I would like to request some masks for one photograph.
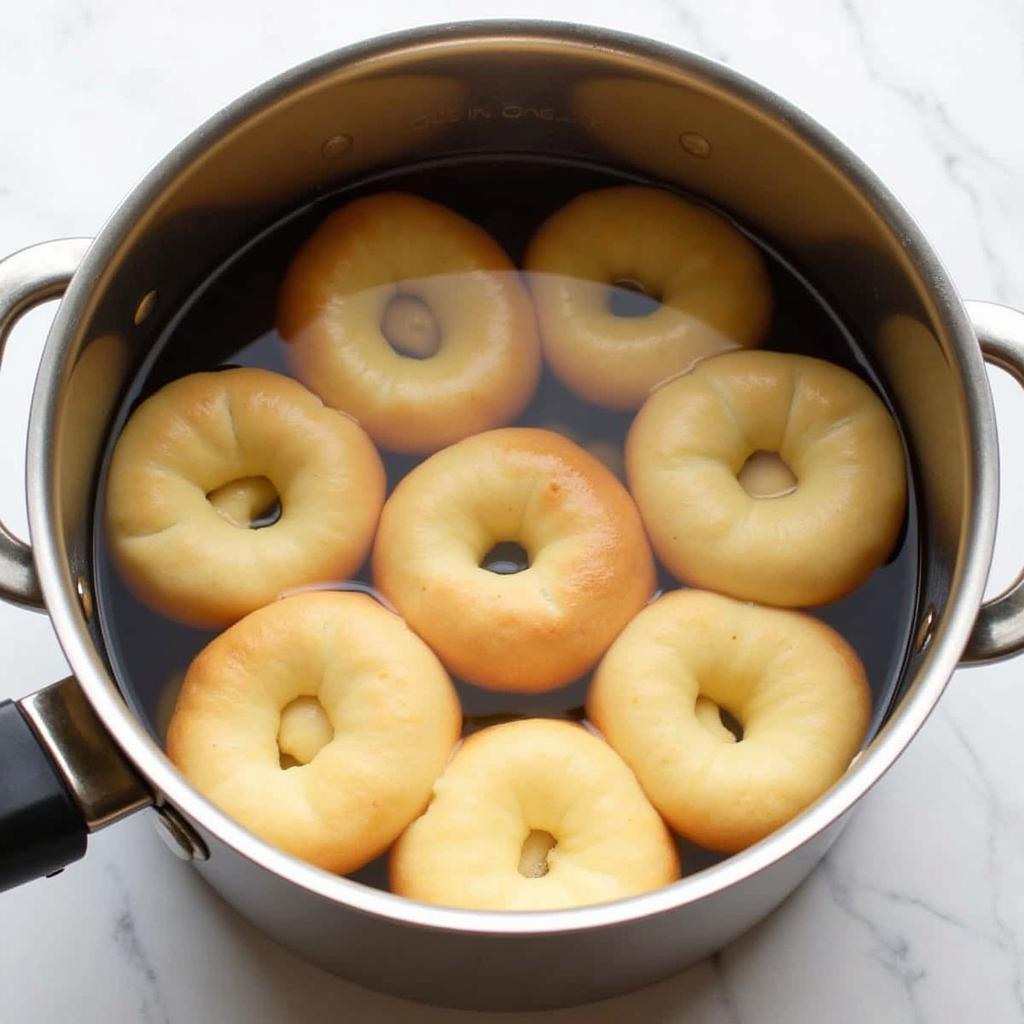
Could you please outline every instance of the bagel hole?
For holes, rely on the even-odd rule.
[[[230,523],[238,528],[259,529],[273,525],[281,517],[281,505],[278,492],[269,479],[263,476],[250,476],[230,481],[207,494],[207,499],[219,514]]]
[[[613,316],[624,318],[643,318],[655,312],[661,305],[660,298],[654,295],[638,280],[627,278],[623,278],[612,281],[608,293],[608,309]]]
[[[334,730],[324,708],[315,696],[301,696],[294,699],[281,710],[277,740],[281,769],[307,764],[334,738]]]
[[[439,351],[441,344],[441,334],[440,327],[429,305],[417,296],[399,293],[390,300],[384,310],[381,321],[381,332],[394,351],[404,357],[421,360],[429,358]]]
[[[725,708],[706,696],[699,695],[696,702],[695,711],[697,719],[707,732],[722,742],[732,744],[742,741],[744,733],[742,723]]]
[[[518,868],[519,873],[525,878],[541,878],[549,872],[548,855],[558,845],[552,834],[544,830],[531,830],[523,843]]]
[[[744,730],[740,721],[736,718],[724,707],[718,705],[718,713],[721,723],[733,736],[737,742],[743,741]]]
[[[757,450],[750,455],[737,475],[738,482],[750,496],[756,498],[774,498],[786,496],[796,490],[798,483],[797,477],[778,453],[773,451]]]
[[[525,549],[516,542],[504,541],[497,543],[489,550],[480,563],[480,567],[494,573],[501,575],[510,575],[523,571],[529,567],[529,556]]]

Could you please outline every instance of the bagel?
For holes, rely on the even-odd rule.
[[[464,437],[510,422],[525,408],[536,386],[540,370],[540,350],[531,302],[517,272],[500,246],[482,229],[447,208],[407,193],[382,193],[352,201],[326,219],[292,259],[279,294],[277,325],[296,376],[332,406],[353,415],[382,448],[405,453],[431,453]]]
[[[111,552],[124,578],[142,602],[178,621],[199,626],[223,626],[268,603],[290,588],[318,581],[343,580],[357,572],[368,552],[384,497],[385,479],[382,462],[371,441],[355,422],[331,409],[293,379],[261,369],[238,368],[193,374],[172,382],[147,399],[133,412],[115,445],[107,483],[105,513]],[[274,496],[280,500],[280,516],[271,526],[247,529]]]
[[[373,551],[373,581],[455,675],[488,689],[538,692],[564,685],[587,672],[634,613],[651,597],[655,582],[653,561],[637,511],[624,487],[600,462],[560,435],[532,428],[506,428],[473,436],[439,452],[412,470],[398,485],[384,507]],[[489,551],[509,542],[521,546],[529,566],[506,576],[482,567]]]
[[[907,495],[905,461],[900,437],[892,416],[867,384],[845,369],[808,356],[761,351],[730,353],[713,358],[654,392],[637,415],[626,439],[627,476],[656,554],[675,577],[692,585],[765,604],[792,607],[819,605],[839,598],[856,589],[893,551],[905,517]],[[776,453],[795,479],[795,488],[782,487],[776,497],[753,497],[740,481],[748,460],[762,452]]]
[[[434,797],[424,815],[412,823],[392,850],[389,865],[392,891],[423,902],[480,910],[555,910],[626,898],[669,884],[680,876],[679,858],[673,839],[625,764],[607,745],[578,725],[542,719],[529,719],[493,726],[471,736],[463,743],[434,787]]]
[[[586,400],[611,409],[637,409],[656,385],[691,368],[699,359],[733,348],[760,345],[767,333],[772,311],[772,290],[763,259],[755,245],[721,215],[663,190],[637,186],[619,186],[582,193],[547,219],[532,237],[525,259],[528,285],[534,300],[545,357],[553,371],[569,389]],[[623,286],[648,296],[646,309],[616,313]]]
[[[595,672],[586,703],[588,717],[634,772],[651,802],[678,833],[706,849],[735,853],[777,830],[826,791],[846,770],[865,736],[871,712],[871,694],[863,666],[855,652],[836,631],[805,613],[753,605],[703,591],[677,591],[664,595],[638,614],[615,641]],[[722,723],[719,709],[724,709],[742,728],[741,741]]]
[[[349,873],[378,856],[426,806],[432,787],[459,736],[462,719],[454,688],[436,657],[397,617],[364,594],[321,590],[285,598],[250,614],[211,642],[190,664],[168,729],[167,749],[172,761],[204,796],[265,841],[333,873]]]

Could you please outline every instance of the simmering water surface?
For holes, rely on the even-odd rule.
[[[111,445],[135,405],[169,381],[195,371],[242,365],[288,373],[283,343],[274,328],[276,291],[293,254],[327,214],[349,199],[387,189],[408,191],[449,206],[487,229],[518,264],[532,232],[550,213],[585,190],[635,181],[588,165],[509,158],[435,163],[388,173],[306,206],[264,232],[217,270],[170,322],[142,371],[130,386],[111,435],[95,515],[95,580],[101,623],[113,671],[130,703],[161,741],[187,664],[216,633],[180,625],[144,607],[122,583],[110,557],[103,524],[102,503]],[[874,697],[873,734],[889,706],[908,647],[916,594],[919,552],[914,493],[911,486],[907,524],[891,559],[850,596],[811,612],[838,629],[857,650],[866,667]],[[848,330],[815,289],[764,242],[755,238],[766,258],[775,296],[775,314],[765,348],[815,355],[851,369],[882,389]],[[516,424],[561,430],[614,468],[621,463],[622,444],[632,416],[601,409],[573,396],[546,369],[533,399]],[[469,731],[509,715],[553,715],[581,718],[587,677],[558,690],[538,695],[489,692],[456,680]],[[655,302],[633,282],[623,281],[609,303],[616,315],[643,317]],[[522,567],[523,552],[514,545],[497,545],[483,561],[494,572],[512,572]],[[389,492],[422,457],[384,453]],[[689,847],[683,852],[688,873],[721,858]],[[336,587],[374,592],[367,564],[353,580],[338,581]],[[387,884],[379,861],[355,876],[372,884]],[[414,344],[432,347],[429,324]],[[667,590],[678,586],[662,569],[659,586]],[[256,523],[272,522],[279,510],[270,507]]]

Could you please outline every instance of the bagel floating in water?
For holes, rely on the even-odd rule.
[[[546,220],[530,242],[525,261],[526,278],[534,300],[545,356],[554,373],[578,396],[613,410],[637,409],[654,387],[714,353],[761,344],[767,334],[772,312],[772,290],[763,259],[753,243],[720,214],[663,190],[637,186],[618,186],[580,194]]]
[[[352,201],[327,218],[293,258],[279,293],[277,327],[287,344],[286,354],[296,375],[331,406],[353,415],[381,447],[395,452],[430,453],[474,433],[503,425],[517,417],[532,397],[540,372],[540,349],[531,301],[516,269],[498,243],[481,228],[443,206],[407,193],[382,193]]]
[[[871,711],[871,694],[862,664],[850,645],[831,627],[801,612],[752,605],[703,591],[676,591],[662,596],[636,616],[611,647],[595,673],[587,699],[587,715],[634,772],[651,802],[678,833],[705,848],[734,853],[771,834],[823,794],[846,770],[863,741]],[[739,736],[724,724],[723,709]]]
[[[656,553],[673,575],[691,585],[770,605],[797,607],[823,604],[852,592],[892,553],[904,520],[907,496],[903,448],[893,417],[869,386],[849,371],[817,358],[764,351],[720,355],[655,391],[634,419],[626,443],[628,480]]]
[[[627,898],[670,884],[681,874],[678,853],[670,832],[644,795],[631,771],[607,744],[577,725],[543,719],[529,719],[487,728],[465,740],[436,784],[434,797],[425,814],[411,824],[390,853],[391,890],[428,903],[482,910],[555,910]]]
[[[398,485],[384,507],[373,551],[374,583],[457,676],[489,689],[538,692],[564,685],[588,671],[626,623],[650,599],[655,583],[653,560],[636,507],[623,485],[595,458],[559,434],[533,428],[505,428],[474,436],[442,450],[412,470]]]
[[[203,795],[265,841],[329,871],[348,874],[378,856],[427,805],[433,783],[443,769],[462,727],[461,709],[447,674],[427,646],[395,615],[364,594],[321,590],[285,598],[249,615],[212,641],[190,665],[168,730],[167,751],[173,762]]]
[[[240,368],[188,375],[163,387],[134,410],[114,448],[107,487],[105,511],[111,549],[118,567],[140,600],[171,618],[193,625],[223,626],[272,601],[283,591],[314,582],[345,579],[357,572],[370,547],[384,497],[385,477],[380,457],[367,435],[354,421],[330,408],[295,380],[262,369]],[[261,526],[260,519],[276,504],[280,505],[276,520]]]

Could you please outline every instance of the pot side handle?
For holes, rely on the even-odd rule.
[[[44,302],[59,297],[65,290],[91,243],[91,238],[67,238],[41,243],[19,251],[0,262],[0,359],[12,328],[25,313]],[[30,546],[15,536],[0,521],[0,598],[27,608],[43,609],[43,600]]]
[[[1024,571],[1007,590],[982,604],[962,659],[963,665],[982,664],[1007,658],[1024,651]],[[1024,312],[997,303],[969,301],[966,306],[986,362],[1003,369],[1024,389]]]

